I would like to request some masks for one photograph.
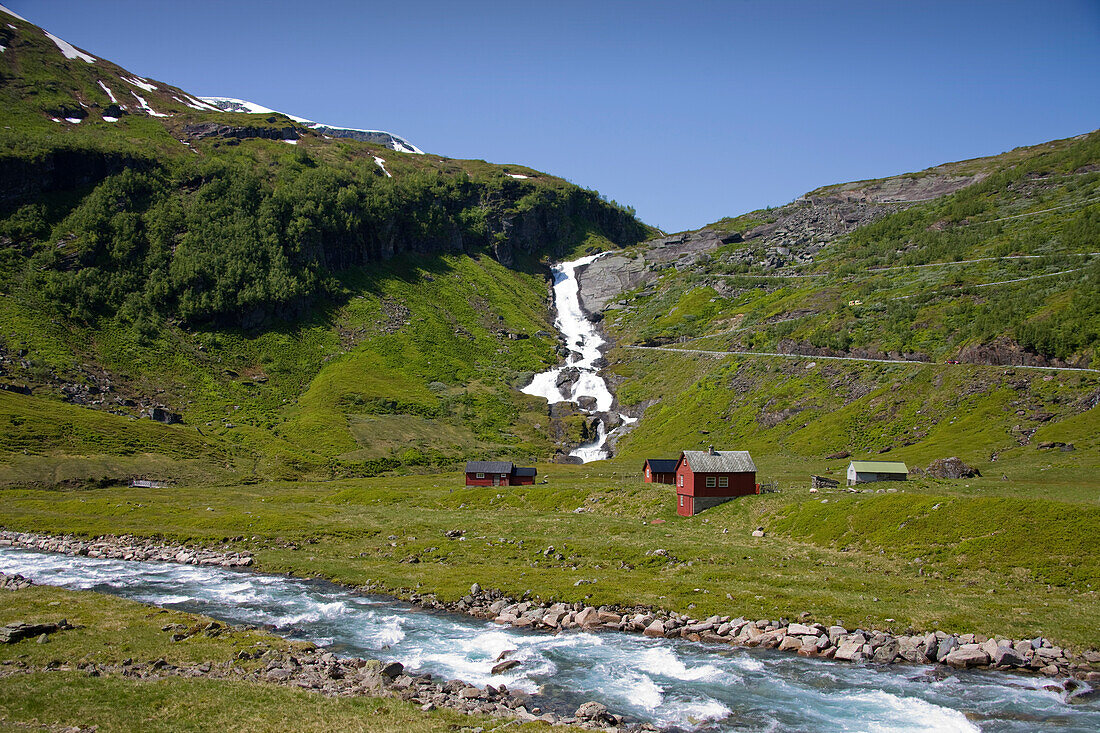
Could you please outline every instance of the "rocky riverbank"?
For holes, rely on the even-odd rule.
[[[828,626],[812,621],[806,613],[800,621],[759,619],[715,615],[701,620],[674,612],[647,608],[593,607],[578,603],[541,603],[511,599],[494,590],[484,591],[475,583],[470,594],[457,602],[442,603],[429,596],[414,595],[408,600],[429,607],[486,618],[503,625],[554,632],[567,629],[618,631],[660,638],[682,638],[696,642],[771,649],[844,662],[938,664],[958,669],[978,668],[1041,674],[1046,676],[1071,678],[1066,690],[1074,689],[1073,680],[1100,682],[1100,652],[1090,650],[1078,655],[1041,637],[1015,640],[972,634],[951,634],[940,632],[895,634],[879,630],[850,629],[837,625]]]
[[[64,554],[90,557],[128,560],[172,562],[192,565],[230,567],[248,567],[254,563],[250,553],[231,550],[227,547],[221,550],[165,544],[149,539],[130,536],[108,536],[86,539],[69,536],[53,536],[0,530],[0,547],[20,547]]]
[[[1058,646],[1045,638],[1009,639],[972,634],[951,634],[941,631],[920,633],[910,630],[903,634],[817,623],[806,612],[796,621],[784,618],[774,620],[715,615],[701,620],[672,611],[644,607],[590,606],[580,603],[550,602],[512,598],[495,589],[484,590],[476,582],[466,596],[456,601],[441,601],[432,594],[404,594],[403,599],[425,608],[465,614],[504,625],[554,633],[569,629],[634,633],[657,638],[681,638],[701,643],[764,648],[853,663],[895,664],[900,663],[940,665],[960,669],[976,668],[1038,674],[1100,684],[1100,652],[1089,650],[1079,653]],[[252,556],[246,552],[159,545],[153,541],[126,536],[84,539],[0,531],[0,546],[14,546],[77,555],[235,567],[252,565]],[[357,588],[360,592],[394,595],[391,588],[370,584]]]
[[[544,710],[525,692],[508,690],[506,685],[478,687],[460,680],[437,680],[430,674],[407,673],[401,663],[361,658],[342,658],[306,642],[290,650],[261,642],[240,651],[230,660],[173,665],[162,658],[105,663],[82,658],[78,660],[52,660],[44,668],[16,658],[0,662],[0,677],[44,672],[79,671],[91,677],[125,677],[150,681],[170,677],[223,679],[299,688],[330,696],[393,696],[419,706],[423,712],[445,707],[471,714],[611,730],[655,730],[646,726],[625,726],[621,717],[608,712],[607,707],[595,702],[584,703],[571,716]],[[50,636],[76,628],[66,620],[47,623],[12,622],[0,627],[0,644],[50,643]],[[196,636],[214,637],[234,634],[239,628],[215,620],[192,625],[173,623],[160,627],[174,644]],[[23,576],[0,573],[0,590],[19,591],[34,584]],[[498,667],[508,666],[509,662],[501,662]]]

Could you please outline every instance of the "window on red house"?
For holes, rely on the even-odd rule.
[[[716,486],[716,478],[712,476],[708,476],[706,479],[706,485],[708,488],[712,488]]]
[[[729,478],[724,476],[723,477],[719,477],[718,482],[718,486],[724,488],[728,487]]]

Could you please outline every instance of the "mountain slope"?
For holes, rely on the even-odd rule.
[[[596,261],[579,276],[584,299],[618,347],[608,355],[621,404],[645,417],[618,445],[619,454],[637,458],[710,445],[736,445],[764,453],[819,458],[835,453],[871,456],[884,452],[918,466],[952,454],[999,475],[1010,461],[1029,466],[1042,443],[1071,443],[1091,456],[1097,442],[1092,426],[1100,401],[1100,298],[1100,131],[893,178],[824,187],[785,206],[722,220],[703,229],[662,238]],[[1083,457],[1074,452],[1043,451],[1043,458],[1071,473]]]
[[[529,373],[557,360],[547,301],[548,260],[582,248],[633,244],[651,232],[625,209],[556,177],[523,167],[398,152],[378,143],[334,136],[279,113],[226,113],[163,81],[142,78],[97,56],[65,49],[34,24],[14,18],[0,25],[0,333],[0,386],[12,392],[6,402],[12,430],[0,482],[111,481],[141,475],[209,480],[362,474],[400,466],[445,464],[473,456],[530,459],[555,453],[546,409],[513,388]],[[31,416],[47,413],[80,426],[88,409],[119,414],[105,424],[111,437],[81,431],[52,434]],[[133,418],[163,422],[168,434],[131,427]],[[192,457],[163,447],[178,432]]]

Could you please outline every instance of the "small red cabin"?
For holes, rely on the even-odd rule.
[[[494,461],[468,461],[465,470],[465,486],[502,486],[533,485],[538,471],[533,467],[517,467],[512,462]]]
[[[644,482],[649,483],[674,484],[677,459],[646,459],[643,468]]]
[[[677,512],[682,516],[691,516],[736,497],[759,493],[759,486],[756,482],[756,468],[748,451],[716,451],[711,447],[708,451],[684,451],[677,462],[675,472],[678,507]]]

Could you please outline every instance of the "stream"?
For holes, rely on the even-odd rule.
[[[284,637],[311,641],[336,653],[399,661],[416,672],[483,685],[501,684],[533,694],[544,708],[571,714],[583,701],[596,700],[632,721],[698,731],[974,731],[1100,731],[1100,703],[1070,705],[1040,677],[903,665],[882,666],[838,663],[769,650],[736,648],[609,632],[565,631],[553,634],[504,627],[471,617],[427,611],[389,598],[363,595],[329,583],[211,567],[81,557],[0,547],[0,572],[21,574],[39,583],[107,593],[155,605],[202,614],[230,623],[266,624]],[[489,674],[498,654],[509,649],[522,665],[500,675]]]
[[[588,414],[605,413],[612,409],[614,399],[604,379],[599,375],[596,363],[601,356],[601,347],[606,343],[580,305],[576,269],[592,262],[605,253],[599,253],[552,266],[554,302],[557,314],[555,325],[565,338],[570,353],[565,364],[535,375],[531,383],[520,391],[545,398],[551,404],[562,402],[577,402],[585,396],[594,399],[594,408],[580,410]],[[602,416],[598,421],[596,439],[576,448],[569,454],[585,463],[610,458],[607,441],[616,431],[608,431]],[[580,375],[568,389],[568,394],[564,394],[558,384],[559,377],[566,369],[576,369]],[[619,415],[624,427],[637,421],[634,417]]]

